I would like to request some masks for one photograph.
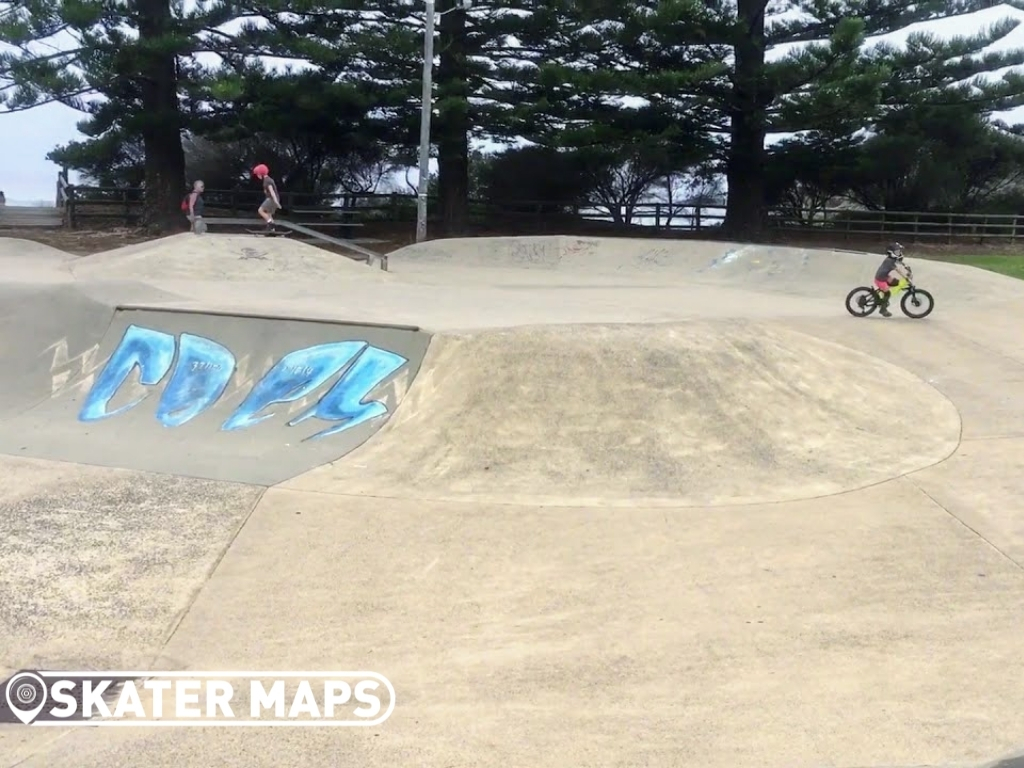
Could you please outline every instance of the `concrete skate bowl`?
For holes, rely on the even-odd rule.
[[[343,488],[348,493],[386,497],[571,506],[707,506],[779,501],[824,496],[870,485],[943,461],[958,448],[961,422],[956,408],[932,387],[902,369],[869,356],[786,329],[738,320],[658,325],[594,325],[524,328],[467,335],[435,336],[416,383],[395,417],[364,446],[337,462],[290,481],[286,487],[308,490]]]
[[[395,411],[418,370],[430,338],[415,327],[357,325],[292,319],[123,307],[118,309],[88,363],[77,367],[39,403],[0,422],[0,453],[268,486],[345,454],[372,435]]]
[[[558,287],[570,285],[639,285],[665,287],[687,283],[803,297],[821,296],[840,304],[850,288],[869,283],[880,261],[880,254],[832,250],[744,244],[714,241],[541,236],[537,237],[466,238],[423,242],[398,249],[389,255],[390,270],[397,275],[408,274],[423,279],[447,279],[448,270],[458,270],[465,278],[484,281]],[[1024,298],[1024,287],[1016,280],[995,273],[956,264],[916,260],[910,255],[920,286],[955,298],[956,303],[1018,300]]]

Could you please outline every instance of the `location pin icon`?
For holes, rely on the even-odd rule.
[[[24,724],[30,723],[39,713],[43,708],[47,700],[47,687],[42,678],[32,672],[25,672],[14,676],[8,681],[5,692],[7,704],[16,717]]]

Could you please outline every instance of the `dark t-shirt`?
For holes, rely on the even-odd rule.
[[[275,192],[277,191],[276,184],[272,178],[266,175],[263,180],[263,190],[266,197],[272,200],[274,199],[271,193],[271,189]]]
[[[204,202],[202,194],[200,193],[193,192],[194,200],[192,207],[193,214],[197,216],[202,216],[204,209]]]
[[[876,280],[887,280],[890,274],[895,268],[898,262],[894,257],[887,255],[877,271],[875,277]]]

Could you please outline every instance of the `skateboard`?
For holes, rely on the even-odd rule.
[[[273,231],[259,230],[247,230],[246,231],[252,234],[268,237],[287,237],[294,233],[290,231],[285,231],[277,230]]]

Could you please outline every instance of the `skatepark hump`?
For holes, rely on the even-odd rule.
[[[958,412],[946,398],[906,371],[863,354],[799,333],[736,320],[662,325],[601,325],[525,328],[435,338],[416,382],[405,402],[374,440],[342,461],[304,475],[286,486],[310,491],[330,484],[368,495],[550,505],[640,505],[701,506],[777,501],[828,495],[883,481],[944,460],[957,448],[960,428]],[[915,403],[913,414],[900,407],[909,399]]]
[[[181,235],[79,259],[0,240],[0,312],[0,668],[0,680],[21,669],[250,670],[373,669],[393,683],[398,705],[382,728],[305,728],[298,740],[279,729],[179,728],[0,728],[0,766],[165,767],[186,763],[381,767],[408,764],[412,744],[423,766],[641,765],[662,768],[812,765],[981,765],[1020,746],[1024,690],[1010,670],[1024,655],[1019,609],[1024,597],[1023,473],[1024,287],[1020,281],[963,266],[912,260],[917,280],[937,297],[936,311],[923,320],[850,317],[842,305],[848,290],[869,281],[880,258],[874,254],[709,242],[565,237],[431,241],[392,252],[387,273],[288,239]]]
[[[593,238],[556,236],[514,238],[465,238],[425,242],[408,246],[388,254],[392,272],[424,279],[451,279],[452,273],[467,281],[496,281],[535,289],[546,285],[555,288],[599,286],[662,288],[713,287],[721,290],[738,289],[752,293],[781,294],[804,298],[825,297],[834,305],[835,294],[864,283],[874,274],[882,255],[851,251],[721,242],[665,240],[648,238]],[[1000,274],[934,261],[927,264],[927,283],[942,289],[955,290],[959,302],[1019,300],[1020,287]],[[910,262],[919,264],[910,252]]]
[[[328,279],[338,280],[355,275],[365,282],[387,279],[387,274],[323,249],[287,238],[238,235],[208,234],[201,236],[185,233],[127,246],[77,259],[68,266],[74,275],[82,279],[208,280],[222,282],[266,281],[296,281],[311,282]]]

